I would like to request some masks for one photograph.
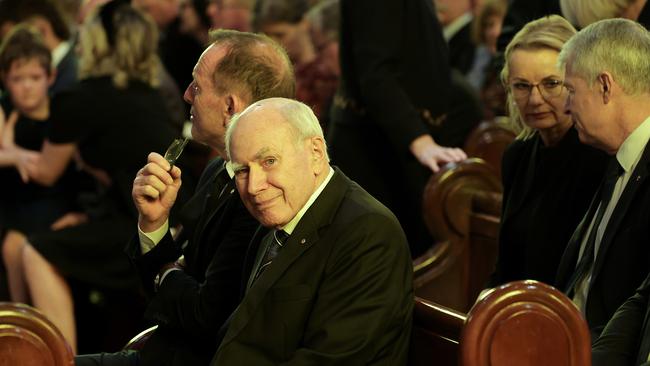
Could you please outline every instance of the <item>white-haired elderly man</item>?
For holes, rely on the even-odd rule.
[[[650,135],[650,33],[639,24],[626,19],[611,19],[594,23],[581,31],[566,43],[559,57],[559,62],[565,69],[565,85],[569,92],[566,109],[572,116],[581,141],[604,151],[612,157],[600,188],[593,200],[590,208],[568,244],[559,267],[556,285],[565,290],[585,315],[593,336],[597,336],[616,310],[639,286],[650,269],[650,182],[648,178],[650,166],[650,151],[647,146]]]
[[[249,277],[244,298],[231,318],[223,341],[211,365],[397,365],[405,365],[408,353],[413,302],[412,267],[407,241],[399,223],[390,211],[337,169],[330,166],[323,134],[318,121],[309,107],[297,101],[280,98],[271,98],[253,104],[231,121],[226,136],[226,145],[234,170],[237,189],[246,207],[268,232],[256,235],[250,248]]]

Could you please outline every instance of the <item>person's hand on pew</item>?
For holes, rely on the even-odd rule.
[[[170,166],[170,163],[159,154],[153,152],[148,155],[148,162],[137,174],[134,180],[132,192],[132,196],[136,207],[139,213],[139,219],[138,224],[141,230],[145,232],[151,232],[161,227],[168,219],[170,210],[174,203],[181,185],[181,170],[176,166]]]
[[[450,148],[441,146],[436,143],[430,135],[426,134],[417,138],[411,142],[410,147],[411,152],[418,160],[421,164],[431,169],[435,173],[440,169],[440,165],[445,163],[462,161],[468,157],[463,150],[458,148]]]

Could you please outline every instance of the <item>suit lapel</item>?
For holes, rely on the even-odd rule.
[[[223,171],[225,167],[217,170],[217,171],[211,179],[210,184],[207,185],[209,190],[205,195],[202,211],[203,213],[201,222],[197,226],[194,241],[202,241],[205,230],[224,204],[227,202],[231,195],[235,193],[234,179],[230,179],[223,189],[219,190],[216,189],[217,178]],[[218,195],[222,194],[217,198],[212,195]],[[216,203],[213,202],[216,198]]]
[[[630,208],[639,189],[644,183],[648,176],[648,165],[650,162],[650,150],[647,143],[643,154],[633,173],[630,177],[613,211],[606,228],[597,253],[593,271],[591,284],[593,285],[595,279],[603,265],[604,258],[606,258],[607,250],[611,245],[623,219]]]
[[[294,231],[285,243],[283,249],[266,271],[257,279],[249,290],[233,316],[229,327],[221,346],[223,347],[239,334],[257,310],[263,300],[273,286],[291,266],[297,260],[305,253],[316,245],[326,245],[319,242],[319,229],[329,225],[347,189],[347,179],[337,168],[334,175],[314,204],[307,210]]]
[[[568,284],[569,280],[575,271],[578,260],[580,248],[582,244],[585,233],[594,217],[594,216],[599,204],[600,190],[603,186],[601,181],[601,187],[595,192],[587,212],[577,227],[570,239],[561,258],[560,264],[558,267],[556,282],[556,286],[568,293],[571,289],[565,289]]]

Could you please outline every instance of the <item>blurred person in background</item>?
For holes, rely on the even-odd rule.
[[[324,63],[323,55],[317,53],[310,34],[309,23],[306,19],[309,3],[305,0],[259,0],[255,3],[253,22],[253,30],[261,32],[276,40],[286,49],[289,56],[294,65],[296,77],[296,99],[310,106],[319,119],[324,113],[324,109],[327,108],[337,86],[337,77],[334,70],[329,69]]]
[[[161,96],[153,87],[157,81],[159,61],[156,55],[157,33],[155,26],[147,16],[121,1],[113,1],[102,7],[98,14],[88,19],[80,33],[80,83],[53,98],[50,115],[52,126],[43,145],[40,158],[29,169],[29,180],[45,185],[52,185],[59,180],[69,162],[76,156],[96,179],[96,191],[82,202],[83,211],[66,214],[59,230],[32,234],[11,250],[23,252],[18,261],[6,264],[13,267],[8,274],[20,274],[9,280],[22,283],[33,304],[52,320],[62,332],[75,351],[77,345],[73,302],[67,279],[72,278],[82,281],[115,289],[136,289],[137,277],[123,251],[123,246],[133,234],[136,212],[130,197],[131,183],[133,177],[150,151],[164,151],[174,137]],[[13,300],[27,302],[25,298]]]

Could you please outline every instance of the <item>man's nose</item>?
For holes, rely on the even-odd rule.
[[[254,166],[249,168],[248,177],[248,193],[253,195],[258,193],[262,191],[267,187],[266,173],[259,167]]]
[[[192,87],[192,83],[190,83],[187,87],[184,93],[183,98],[187,103],[192,104],[193,102],[193,95],[191,91]]]

